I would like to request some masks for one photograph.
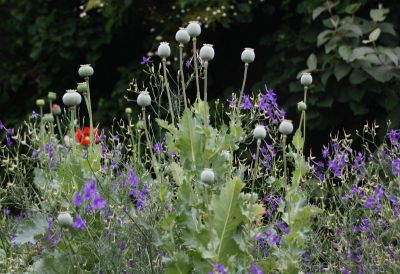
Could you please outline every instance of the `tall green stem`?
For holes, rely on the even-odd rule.
[[[247,78],[248,69],[249,65],[248,63],[245,63],[243,79],[242,86],[241,88],[239,97],[237,110],[239,114],[239,112],[240,106],[242,102],[243,98],[243,95],[244,91]]]
[[[57,126],[58,130],[61,140],[62,140],[63,137],[61,128],[60,123],[60,121],[58,115],[56,117]]]
[[[169,105],[169,109],[171,116],[173,126],[174,124],[175,126],[174,119],[175,121],[175,117],[173,109],[172,101],[171,97],[169,84],[167,76],[166,67],[166,59],[164,58],[162,58],[163,71],[165,87],[166,88]]]
[[[199,101],[200,99],[200,88],[199,79],[198,70],[197,55],[197,51],[196,44],[197,38],[195,37],[192,38],[193,46],[193,56],[195,72],[196,82],[197,95],[196,96]]]
[[[142,111],[142,117],[144,125],[144,129],[147,143],[147,147],[148,145],[149,147],[151,158],[151,162],[155,171],[157,178],[159,177],[158,174],[158,165],[155,157],[153,151],[153,145],[150,137],[148,128],[147,127],[147,121],[146,116],[145,109],[143,106]]]
[[[207,84],[208,68],[208,61],[205,61],[204,64],[204,101],[207,102]]]
[[[90,132],[90,149],[93,150],[94,139],[93,124],[93,120],[91,102],[90,90],[89,81],[89,77],[85,77],[85,80],[87,88],[87,92],[86,94],[87,98],[86,102],[88,111],[89,118]]]
[[[187,108],[187,104],[186,91],[184,75],[183,66],[183,49],[184,45],[181,43],[180,42],[179,48],[179,52],[180,70],[181,82],[183,95],[184,101],[185,110]]]
[[[261,144],[261,139],[257,139],[257,146],[255,159],[255,163],[253,169],[252,183],[251,190],[251,194],[253,194],[254,193],[255,181],[258,169],[259,155],[260,148]]]
[[[283,156],[284,172],[284,179],[285,189],[286,189],[288,184],[287,179],[287,165],[286,148],[286,141],[287,137],[288,136],[284,135],[282,137],[282,142]]]

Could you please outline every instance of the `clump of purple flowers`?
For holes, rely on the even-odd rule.
[[[268,116],[268,117],[273,124],[278,125],[283,119],[285,115],[285,111],[283,109],[279,109],[277,101],[277,97],[275,92],[271,89],[266,88],[266,93],[262,94],[259,101],[258,106],[260,110],[265,111]]]

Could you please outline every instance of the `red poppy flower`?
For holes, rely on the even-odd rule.
[[[75,134],[76,141],[80,143],[80,144],[84,146],[88,146],[90,143],[90,128],[88,127],[84,127],[83,132],[81,129],[77,129],[76,133]],[[98,141],[98,132],[97,128],[94,128],[94,134],[95,142],[97,145]]]

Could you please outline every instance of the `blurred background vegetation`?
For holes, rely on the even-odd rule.
[[[225,100],[240,88],[243,66],[240,60],[240,54],[244,47],[253,47],[256,53],[256,62],[250,66],[247,93],[258,93],[265,85],[277,91],[279,103],[288,110],[287,118],[296,117],[296,103],[302,99],[302,88],[296,79],[300,72],[306,70],[313,73],[315,83],[308,98],[308,123],[311,141],[318,146],[325,141],[329,132],[345,128],[348,132],[362,128],[363,122],[377,120],[384,129],[388,119],[392,120],[392,127],[400,127],[399,68],[400,51],[398,31],[400,11],[400,0],[377,1],[373,0],[341,1],[309,0],[227,0],[213,1],[191,0],[165,0],[161,1],[141,0],[94,0],[84,1],[62,0],[0,0],[0,94],[0,119],[7,122],[7,126],[17,124],[27,117],[35,107],[35,99],[45,97],[48,91],[55,91],[60,99],[66,88],[76,88],[76,83],[80,81],[77,71],[80,64],[91,63],[96,70],[92,81],[95,121],[105,125],[111,124],[113,117],[123,117],[123,108],[131,104],[124,99],[129,82],[135,77],[139,80],[145,79],[140,70],[142,56],[152,55],[160,41],[174,42],[174,35],[179,26],[185,26],[189,20],[199,20],[204,25],[200,43],[213,43],[216,51],[216,57],[210,68],[210,98]],[[152,61],[159,62],[158,57],[154,56]],[[177,63],[172,59],[172,67]]]

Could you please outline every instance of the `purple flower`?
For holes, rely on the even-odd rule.
[[[73,227],[77,229],[82,230],[86,228],[86,224],[85,220],[82,219],[80,215],[81,214],[77,214],[77,216],[75,218],[73,225]]]
[[[349,274],[350,273],[348,269],[349,268],[344,267],[341,269],[341,273],[344,274]]]
[[[143,65],[147,64],[147,63],[151,62],[151,58],[152,57],[148,56],[149,57],[143,56],[141,61],[140,64]]]
[[[9,215],[11,211],[10,210],[9,208],[5,208],[4,207],[3,212],[5,215]]]
[[[260,266],[259,267],[256,263],[252,263],[249,268],[249,270],[250,274],[263,274],[263,272]]]
[[[227,100],[229,104],[229,107],[234,107],[236,103],[236,99],[234,98],[230,99]]]
[[[73,202],[73,203],[75,206],[79,206],[81,205],[83,200],[82,197],[81,193],[80,192],[76,192],[75,195]]]
[[[382,187],[379,185],[378,184],[375,188],[375,196],[379,202],[381,200],[383,195],[384,195],[384,191]]]
[[[227,274],[227,270],[225,268],[222,264],[217,263],[215,264],[214,265],[214,270],[217,272],[215,273],[222,274]]]
[[[288,234],[289,234],[289,228],[287,224],[279,220],[279,221],[276,222],[276,225],[283,233]]]
[[[100,195],[96,195],[93,200],[91,204],[91,207],[96,210],[99,210],[103,208],[107,205],[107,203]]]
[[[278,234],[274,231],[270,230],[267,230],[266,233],[267,240],[269,244],[274,245],[279,244],[280,242],[280,238]]]
[[[393,145],[399,145],[398,141],[399,141],[400,134],[400,130],[392,130],[394,129],[390,130],[387,134],[388,137],[390,141]]]
[[[394,195],[392,194],[388,194],[390,195],[387,195],[388,200],[395,206],[399,204],[398,202],[398,198]]]
[[[155,154],[158,154],[162,152],[163,150],[163,142],[159,142],[161,143],[155,143],[153,146],[153,150]]]
[[[102,130],[100,135],[98,137],[98,141],[100,142],[104,142],[106,139],[106,137],[104,133],[104,130]]]
[[[250,99],[249,95],[244,95],[243,98],[243,102],[241,106],[243,110],[249,110],[253,108],[253,105]]]
[[[400,158],[397,158],[393,160],[391,164],[392,168],[392,172],[394,176],[396,176],[400,174]]]
[[[375,200],[373,196],[369,196],[368,198],[362,205],[367,208],[370,209],[374,206],[375,202]]]
[[[93,179],[89,179],[87,183],[83,188],[82,190],[83,192],[83,196],[85,200],[90,200],[94,196],[96,192],[96,188],[95,181]]]
[[[31,118],[35,119],[39,117],[39,114],[34,111],[32,111]]]
[[[55,248],[59,241],[61,240],[62,234],[59,232],[53,240],[51,246],[51,248]]]
[[[2,121],[0,119],[0,130],[5,128],[5,127]]]
[[[285,114],[285,112],[284,111],[279,109],[277,102],[277,97],[275,93],[272,89],[267,89],[266,87],[266,93],[261,96],[259,104],[259,108],[267,113],[269,118],[272,122],[274,124],[278,124],[283,118]]]
[[[327,146],[323,146],[322,155],[322,156],[325,160],[329,155],[329,146],[325,147]]]
[[[14,144],[13,143],[12,139],[8,136],[6,138],[6,144],[9,148],[10,147]]]
[[[192,60],[192,58],[188,58],[185,62],[185,64],[186,68],[190,68]]]

